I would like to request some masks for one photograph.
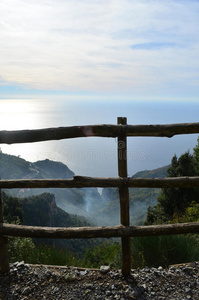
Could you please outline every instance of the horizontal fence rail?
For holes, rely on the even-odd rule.
[[[192,223],[169,224],[163,225],[137,226],[125,226],[121,225],[115,226],[91,227],[82,227],[78,228],[76,227],[72,228],[54,227],[47,227],[29,226],[19,225],[5,224],[0,224],[0,235],[17,236],[21,237],[44,238],[65,239],[96,238],[127,237],[142,237],[151,236],[172,235],[194,233],[199,233],[199,222],[194,222]]]
[[[186,134],[190,134],[199,133],[199,122],[195,123],[181,123],[175,124],[153,125],[104,125],[96,125],[76,126],[55,128],[39,129],[31,130],[9,131],[0,131],[0,144],[28,143],[45,141],[52,140],[70,139],[72,138],[89,137],[93,136],[102,137],[110,137],[114,138],[124,134],[124,135],[129,136],[134,136],[167,137],[171,137],[175,135]]]
[[[165,124],[167,125],[127,125],[126,118],[118,118],[118,125],[91,125],[53,128],[33,130],[9,131],[0,131],[0,144],[28,143],[45,141],[97,136],[100,137],[117,137],[118,141],[117,145],[118,155],[118,177],[110,178],[104,178],[79,176],[69,179],[30,179],[8,180],[0,180],[0,193],[1,189],[42,188],[72,188],[95,187],[113,187],[118,188],[120,200],[120,219],[121,225],[115,226],[70,228],[56,227],[47,227],[29,226],[10,224],[4,224],[3,219],[2,203],[0,194],[0,272],[4,273],[9,270],[9,266],[7,246],[7,236],[45,238],[79,239],[80,238],[101,238],[120,237],[122,244],[122,272],[124,276],[130,275],[131,265],[130,237],[136,237],[199,233],[199,222],[191,223],[172,224],[148,226],[130,226],[129,221],[129,188],[188,188],[199,187],[199,177],[137,178],[127,176],[127,147],[126,138],[135,136],[170,137],[181,134],[192,134],[199,133],[199,123]],[[121,141],[124,147],[120,148]]]
[[[27,188],[73,188],[94,187],[98,187],[102,188],[109,187],[120,187],[124,185],[130,188],[188,188],[199,187],[199,177],[179,177],[157,178],[135,178],[129,177],[125,178],[121,177],[117,178],[99,178],[79,176],[76,176],[72,179],[33,179],[11,180],[0,180],[0,189]]]

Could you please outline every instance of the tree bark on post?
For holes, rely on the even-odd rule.
[[[125,127],[121,126],[121,129],[120,134],[118,137],[118,143],[117,147],[118,149],[118,173],[119,177],[126,178],[127,178],[127,143],[126,138]],[[124,183],[120,188],[119,186],[120,208],[120,219],[121,225],[128,226],[129,226],[129,192],[128,187],[129,186]],[[122,273],[124,277],[128,277],[130,275],[131,269],[131,254],[130,237],[123,237],[121,238],[122,246]],[[125,125],[128,123],[127,122],[126,118],[119,117],[117,121],[118,126],[119,125]]]
[[[9,267],[9,262],[8,255],[7,244],[8,240],[6,236],[0,235],[0,273],[4,273],[8,272],[10,268]],[[1,188],[0,191],[0,224],[4,223],[3,222],[3,205],[1,195]]]

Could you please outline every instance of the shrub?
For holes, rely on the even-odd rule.
[[[178,235],[174,236],[168,236],[150,237],[132,238],[131,250],[132,254],[132,268],[142,267],[146,266],[151,267],[156,267],[161,266],[166,267],[171,264],[174,264],[194,261],[199,259],[199,245],[197,240],[196,235]]]

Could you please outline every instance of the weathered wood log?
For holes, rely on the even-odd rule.
[[[31,179],[9,180],[0,180],[0,188],[4,188],[8,189],[13,188],[60,188],[91,187],[118,187],[121,183],[122,185],[122,179],[118,178],[95,178],[79,176],[76,176],[72,179]]]
[[[187,123],[169,124],[161,125],[157,124],[153,125],[109,125],[105,124],[99,125],[74,126],[68,127],[51,128],[41,129],[10,131],[0,131],[0,144],[28,143],[44,141],[76,138],[83,137],[99,136],[100,137],[110,137],[114,138],[119,136],[121,132],[121,126],[127,137],[128,136],[143,136],[166,137],[171,137],[175,135],[184,134],[188,134],[199,133],[199,122],[195,123]]]
[[[118,152],[118,173],[120,180],[119,188],[120,204],[120,218],[121,224],[125,226],[129,226],[129,195],[128,186],[125,184],[127,176],[127,155],[126,157],[127,151],[127,146],[126,135],[121,132],[121,133],[118,137],[118,146],[117,144]],[[126,123],[126,118],[118,118],[118,125],[125,125]]]
[[[85,137],[95,136],[106,137],[117,137],[118,129],[116,125],[87,125],[85,126],[74,126],[68,127],[50,128],[30,130],[6,131],[0,131],[0,144],[27,143],[38,142],[42,141],[55,140],[67,139]]]
[[[72,179],[31,179],[9,180],[0,180],[0,188],[8,189],[15,188],[73,188],[78,187],[76,188],[89,187],[120,187],[124,185],[127,187],[141,188],[188,188],[199,187],[199,177],[178,177],[156,178],[134,178],[130,177],[126,178],[101,178],[78,176],[76,176]]]
[[[117,147],[118,153],[118,174],[120,178],[127,178],[127,140],[125,132],[121,126],[121,131],[119,136],[118,137],[118,143]],[[129,209],[129,192],[128,188],[123,179],[123,184],[119,186],[118,192],[119,190],[120,206],[120,221],[121,225],[128,226],[129,226],[130,222]],[[123,237],[121,238],[122,250],[122,273],[124,277],[126,277],[130,275],[131,269],[131,250],[130,237]],[[117,121],[119,126],[121,125],[125,125],[128,123],[127,122],[126,118],[119,117]]]
[[[158,125],[160,124],[150,125],[127,125],[126,128],[126,135],[129,136],[147,136],[162,137],[166,137],[170,138],[174,136],[174,135],[187,134],[199,133],[199,122],[195,122],[197,123],[186,123],[168,124]]]
[[[6,236],[1,235],[0,238],[0,273],[5,273],[9,271],[9,264],[8,253],[7,244],[8,240]],[[0,190],[0,225],[3,225],[3,205],[1,195],[1,188]]]
[[[0,223],[3,223],[3,204],[1,194],[1,188],[0,190]]]
[[[137,226],[125,226],[121,225],[115,226],[93,227],[70,227],[66,228],[62,227],[49,227],[27,226],[11,224],[1,223],[0,226],[0,236],[4,235],[7,236],[30,237],[39,238],[71,239],[90,238],[99,238],[122,237],[135,237],[158,236],[169,235],[186,234],[190,233],[192,234],[199,233],[199,222],[194,222],[192,223],[169,224],[163,225]]]
[[[8,242],[8,241],[7,237],[3,236],[0,236],[0,273],[5,273],[9,271],[10,267],[9,267],[8,250],[7,246]],[[0,223],[0,227],[1,225],[3,223]]]

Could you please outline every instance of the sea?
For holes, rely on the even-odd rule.
[[[127,117],[127,123],[132,125],[143,124],[163,124],[182,123],[199,122],[199,102],[181,101],[170,101],[158,100],[154,101],[134,100],[126,100],[94,99],[63,97],[49,97],[51,96],[22,99],[0,99],[0,131],[6,130],[10,131],[17,130],[31,129],[54,128],[66,126],[104,124],[117,124],[117,117]],[[22,144],[11,144],[13,145],[0,144],[1,152],[18,156],[32,162],[47,159],[63,162],[77,175],[99,177],[115,177],[118,175],[117,160],[117,139],[113,138],[88,137],[82,138]],[[190,135],[181,135],[170,138],[148,137],[128,137],[127,147],[128,169],[128,175],[133,176],[136,172],[144,170],[150,170],[170,164],[172,158],[175,153],[178,157],[186,151],[192,152],[193,147],[197,144],[198,134],[192,134]]]

